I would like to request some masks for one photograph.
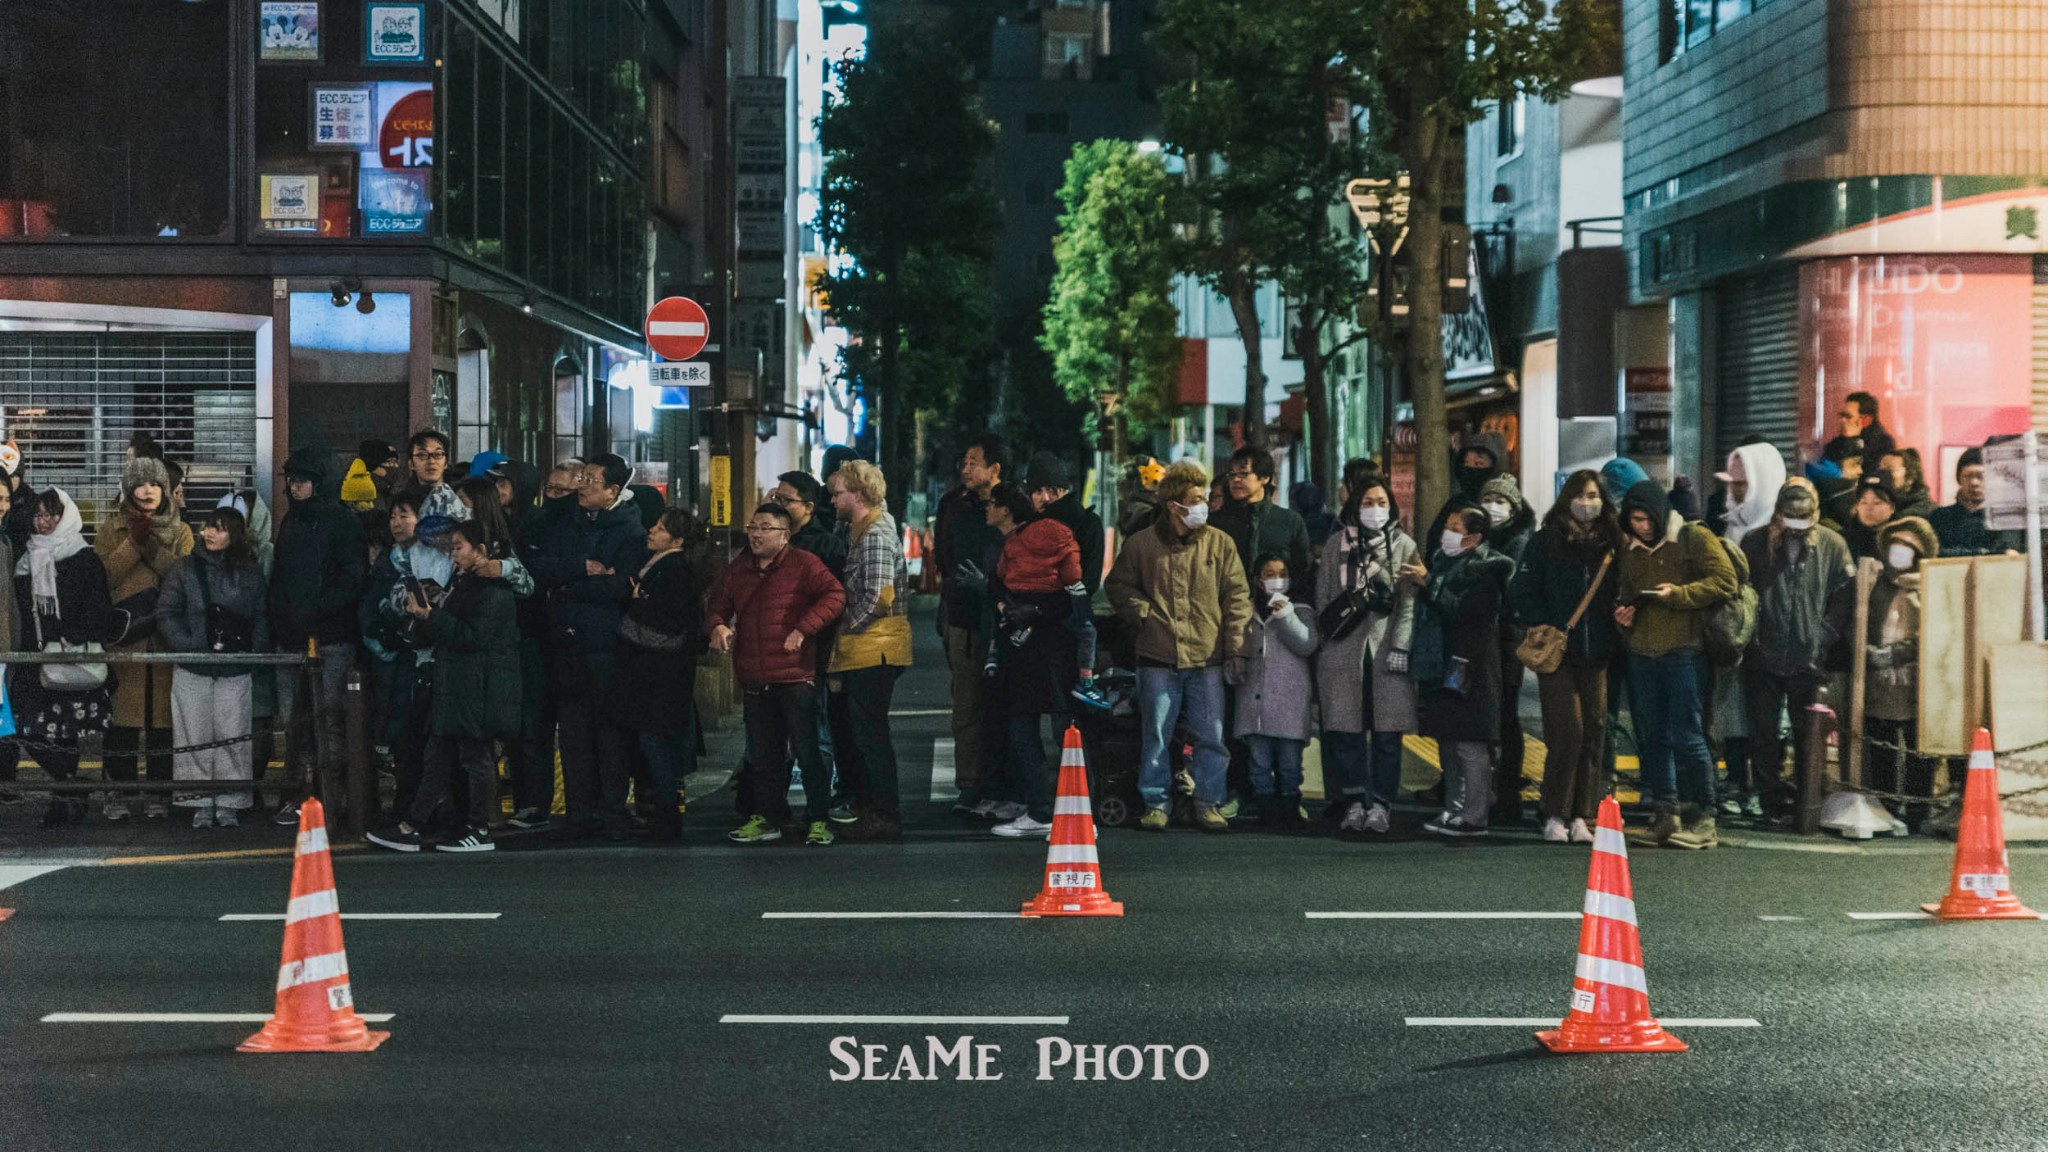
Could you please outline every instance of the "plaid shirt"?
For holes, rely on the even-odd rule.
[[[910,594],[907,567],[896,522],[886,511],[877,511],[864,526],[857,524],[853,527],[845,576],[846,607],[841,620],[841,635],[867,632],[879,620],[908,615]]]

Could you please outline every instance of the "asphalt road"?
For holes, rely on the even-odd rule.
[[[30,879],[0,867],[0,1006],[0,1150],[361,1149],[862,1148],[2023,1149],[2048,1148],[2048,922],[1972,925],[1850,920],[1848,913],[1907,912],[1943,891],[1948,847],[1931,841],[1866,847],[1755,837],[1713,853],[1639,851],[1632,864],[1653,1007],[1665,1018],[1754,1019],[1759,1027],[1674,1027],[1693,1047],[1687,1055],[1555,1057],[1536,1049],[1527,1026],[1410,1026],[1408,1019],[1557,1017],[1570,994],[1576,919],[1310,919],[1310,911],[1576,912],[1585,885],[1586,851],[1513,837],[1454,847],[1407,834],[1379,844],[1235,833],[1104,831],[1105,887],[1128,908],[1122,920],[764,919],[766,912],[1012,912],[1037,889],[1045,848],[969,832],[929,798],[938,675],[911,676],[898,700],[910,834],[902,845],[740,848],[722,841],[724,799],[698,796],[685,847],[507,848],[480,858],[337,851],[334,863],[344,913],[499,913],[497,920],[349,920],[345,927],[355,999],[364,1013],[392,1013],[391,1040],[373,1054],[256,1057],[232,1051],[255,1024],[45,1024],[49,1013],[266,1012],[272,999],[281,925],[220,916],[282,913],[291,865],[282,855],[91,867],[92,844],[38,845],[16,820],[4,826],[7,866],[80,861]],[[928,1036],[990,1045],[987,1080],[835,1081],[834,1038],[851,1036],[893,1071],[906,1044],[929,1072]],[[1076,1081],[1071,1061],[1039,1080],[1041,1039],[1081,1045],[1174,1045],[1191,1075],[1153,1079]],[[729,1016],[1066,1018],[1060,1023],[739,1023]],[[2019,894],[2048,907],[2048,850],[2018,846],[2011,861]],[[251,827],[235,845],[280,843],[285,833]],[[158,829],[180,848],[220,843]]]

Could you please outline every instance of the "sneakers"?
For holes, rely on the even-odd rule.
[[[805,844],[809,846],[830,846],[835,842],[836,837],[828,820],[814,820],[809,823]]]
[[[1213,833],[1227,832],[1231,829],[1225,808],[1211,805],[1197,804],[1194,815],[1196,827],[1202,831]]]
[[[760,815],[750,816],[742,826],[727,833],[727,838],[735,843],[748,844],[762,843],[782,839],[781,829]]]
[[[1685,823],[1681,829],[1668,836],[1663,843],[1665,847],[1692,850],[1702,850],[1716,848],[1719,842],[1715,815],[1699,814],[1692,821]]]
[[[974,816],[982,801],[978,789],[970,788],[960,792],[952,806],[952,811],[963,816]]]
[[[1013,802],[998,802],[991,808],[990,818],[999,823],[1003,823],[1013,821],[1027,812],[1027,807],[1023,803]]]
[[[240,823],[238,811],[232,808],[218,807],[213,809],[215,825],[222,828],[233,827],[238,827]]]
[[[901,838],[900,820],[895,815],[876,812],[869,812],[845,827],[839,836],[850,841],[865,842],[893,841]]]
[[[212,805],[195,808],[191,823],[192,828],[207,828],[215,826],[215,810]]]
[[[143,810],[145,818],[157,820],[167,819],[171,806],[161,797],[153,797],[144,801]]]
[[[1112,710],[1112,703],[1096,684],[1092,680],[1077,684],[1069,695],[1085,709],[1100,714],[1106,714]]]
[[[493,851],[495,847],[487,828],[471,826],[459,838],[435,844],[435,851],[453,853],[472,853]]]
[[[1371,834],[1384,835],[1390,831],[1390,812],[1385,806],[1376,804],[1372,806],[1366,814],[1364,822],[1364,831]]]
[[[1752,795],[1742,805],[1741,815],[1753,819],[1761,820],[1765,815],[1761,796]]]
[[[1358,833],[1365,831],[1366,809],[1362,802],[1351,802],[1338,824],[1339,832]]]
[[[1139,821],[1139,827],[1144,830],[1157,831],[1165,830],[1169,824],[1169,814],[1165,808],[1151,808],[1146,811]]]
[[[1220,807],[1219,812],[1225,821],[1236,819],[1239,815],[1241,810],[1241,802],[1239,797],[1231,794]]]
[[[995,835],[1008,838],[1047,838],[1051,829],[1051,824],[1033,819],[1027,812],[1007,822],[996,825],[992,830]]]
[[[414,853],[421,851],[422,845],[422,838],[418,830],[406,823],[401,822],[390,827],[366,834],[365,839],[369,842],[395,851]]]
[[[1424,824],[1424,830],[1448,838],[1469,838],[1488,835],[1488,829],[1483,826],[1469,823],[1445,813]]]
[[[1569,842],[1575,844],[1593,844],[1596,838],[1593,831],[1586,823],[1583,818],[1573,818],[1569,828]]]
[[[1556,817],[1546,818],[1542,831],[1543,841],[1553,843],[1569,843],[1569,833],[1563,821]]]
[[[118,799],[107,801],[103,806],[102,812],[103,818],[110,822],[118,822],[130,819],[132,814],[131,810],[127,803]]]
[[[1719,804],[1721,814],[1732,816],[1738,816],[1743,814],[1744,802],[1735,795],[1731,794],[1722,799]]]
[[[273,823],[282,826],[297,826],[300,821],[299,803],[287,801],[279,805],[272,818]]]
[[[858,818],[850,804],[841,804],[831,809],[828,815],[831,822],[837,824],[853,824]]]
[[[990,799],[982,799],[967,814],[976,819],[992,819],[994,811],[997,805],[997,801]]]
[[[511,827],[523,830],[541,830],[549,828],[552,822],[549,814],[537,808],[530,807],[518,810],[509,818],[508,823]]]

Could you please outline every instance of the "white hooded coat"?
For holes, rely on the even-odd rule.
[[[1748,532],[1768,526],[1775,512],[1778,495],[1787,477],[1787,470],[1780,452],[1771,444],[1759,443],[1739,447],[1729,454],[1726,471],[1735,478],[1747,481],[1747,493],[1742,503],[1730,505],[1726,515],[1725,538],[1737,546]]]

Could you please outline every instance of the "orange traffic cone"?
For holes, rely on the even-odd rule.
[[[1976,730],[1964,791],[1963,811],[1958,830],[1950,890],[1940,903],[1923,905],[1923,909],[1944,920],[2011,919],[2039,919],[2038,914],[2021,904],[2011,890],[2008,861],[2003,834],[1996,765],[1989,732],[1982,728]]]
[[[1589,873],[1570,1013],[1557,1030],[1536,1032],[1536,1039],[1553,1052],[1684,1052],[1688,1045],[1662,1029],[1650,1012],[1619,803],[1611,795],[1601,803]]]
[[[1025,916],[1121,916],[1124,908],[1103,890],[1081,737],[1077,727],[1070,725],[1065,736],[1043,888],[1037,897],[1022,906]]]
[[[273,1018],[237,1048],[243,1052],[337,1052],[373,1050],[391,1034],[371,1031],[354,1010],[322,806],[316,798],[303,801]]]

